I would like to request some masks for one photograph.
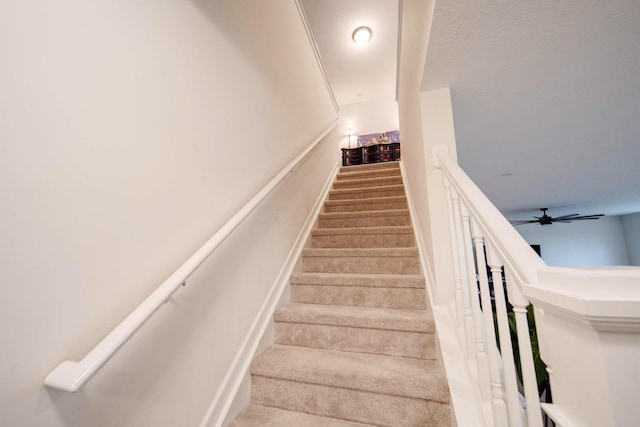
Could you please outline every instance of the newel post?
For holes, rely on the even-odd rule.
[[[553,405],[543,405],[544,410],[562,425],[591,426],[617,426],[636,425],[640,416],[640,406],[637,398],[640,382],[640,267],[580,268],[546,267],[540,270],[537,286],[523,285],[524,295],[544,314],[537,321],[541,349],[545,362],[549,366]]]

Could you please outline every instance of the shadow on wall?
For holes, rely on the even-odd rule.
[[[636,266],[640,266],[640,213],[634,213],[636,214],[626,215],[622,217],[622,223],[629,257],[630,265]]]
[[[215,31],[222,35],[229,44],[233,44],[238,51],[243,53],[243,60],[249,62],[248,68],[261,69],[261,79],[265,78],[286,97],[290,95],[295,98],[295,94],[305,90],[291,79],[291,73],[283,72],[281,64],[292,61],[282,49],[273,49],[274,45],[282,46],[299,45],[308,46],[306,37],[299,40],[292,39],[290,29],[282,30],[283,23],[299,22],[302,30],[302,23],[295,7],[279,7],[276,12],[271,2],[241,0],[229,1],[191,0],[205,18],[211,22]],[[297,73],[304,74],[311,70],[300,68]],[[279,14],[278,19],[265,19],[265,17],[273,17]],[[295,64],[301,68],[304,64]],[[291,16],[281,16],[287,13]],[[295,110],[290,113],[295,114]]]

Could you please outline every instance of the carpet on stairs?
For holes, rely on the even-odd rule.
[[[302,271],[291,276],[291,302],[277,309],[274,315],[274,344],[255,358],[251,367],[251,403],[229,425],[233,427],[254,426],[450,426],[449,392],[446,381],[436,360],[434,323],[429,306],[398,162],[368,165],[343,167],[338,174],[318,219],[318,226],[310,234],[310,246],[302,251]]]

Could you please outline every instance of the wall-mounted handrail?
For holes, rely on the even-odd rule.
[[[277,186],[323,139],[337,125],[338,119],[335,119],[310,145],[295,158],[229,220],[199,249],[101,341],[79,362],[66,360],[49,373],[43,382],[46,386],[66,391],[75,392],[81,387],[99,370],[168,299],[244,220]]]

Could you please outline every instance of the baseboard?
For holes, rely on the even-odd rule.
[[[413,196],[402,160],[400,166],[405,187],[410,215],[419,252],[420,263],[427,283],[428,305],[432,309],[437,332],[440,362],[447,377],[451,396],[452,418],[452,425],[463,427],[489,426],[493,424],[487,420],[487,415],[483,409],[480,397],[469,384],[473,384],[472,377],[467,361],[467,357],[458,332],[454,317],[451,310],[448,306],[438,306],[434,304],[435,278],[431,264],[426,255],[427,249],[424,241],[413,200]]]
[[[406,193],[410,216],[414,231],[414,235],[419,252],[419,258],[422,270],[427,282],[427,290],[430,306],[434,300],[434,294],[435,277],[429,260],[426,256],[427,251],[417,214],[413,200],[413,195],[407,175],[404,163],[400,160],[400,168]]]
[[[474,427],[481,426],[488,427],[494,425],[490,418],[490,412],[484,411],[482,400],[476,387],[469,386],[475,384],[467,359],[467,355],[459,336],[454,314],[449,306],[434,306],[433,314],[438,334],[442,358],[449,386],[452,406],[456,424],[460,427]]]
[[[207,411],[200,423],[200,427],[220,427],[223,423],[254,357],[263,335],[269,324],[283,292],[288,284],[291,275],[317,217],[330,190],[341,163],[337,162],[330,175],[295,241],[293,246],[286,259],[263,304],[257,314],[248,333],[238,351]]]

